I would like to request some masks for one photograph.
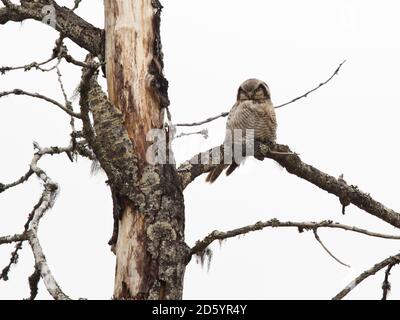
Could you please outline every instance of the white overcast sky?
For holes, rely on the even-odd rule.
[[[175,122],[196,121],[229,110],[234,103],[237,88],[241,82],[253,76],[268,82],[275,105],[286,102],[325,80],[343,60],[347,60],[340,73],[333,81],[307,98],[277,111],[279,143],[287,144],[307,162],[334,176],[344,175],[348,183],[354,184],[394,210],[400,210],[399,186],[400,176],[399,126],[400,70],[400,1],[338,0],[200,0],[163,0],[162,37],[165,59],[165,73],[170,83],[171,111]],[[361,272],[384,258],[399,252],[399,243],[394,240],[376,239],[337,230],[320,230],[320,237],[335,255],[350,265],[350,269],[336,263],[314,239],[311,232],[300,234],[294,229],[269,229],[211,246],[213,256],[209,272],[193,259],[186,269],[184,299],[330,299]],[[270,160],[260,162],[250,159],[229,178],[223,177],[210,187],[201,176],[185,190],[186,216],[186,241],[190,245],[215,229],[226,230],[274,218],[284,221],[319,221],[328,219],[377,231],[395,234],[398,230],[353,206],[348,207],[344,217],[337,198],[288,173]],[[60,186],[61,191],[54,207],[40,223],[40,239],[51,269],[65,292],[73,298],[108,299],[112,297],[115,259],[107,244],[112,232],[112,205],[104,175],[89,176],[90,163],[84,159],[72,164],[65,155],[44,158],[39,164]],[[22,97],[10,97],[0,99],[0,183],[12,182],[26,172],[33,153],[32,142],[37,141],[41,146],[68,145],[69,119],[61,110],[40,101]],[[0,66],[25,64],[34,61],[44,61],[50,54],[58,33],[34,20],[0,26]],[[28,183],[0,195],[0,236],[21,232],[27,216],[42,192],[41,182],[35,176]],[[0,76],[0,92],[17,88],[43,93],[62,101],[55,73],[47,74],[36,71],[25,73],[19,71]],[[33,270],[33,259],[29,248],[25,245],[18,265],[12,268],[9,282],[0,282],[0,299],[18,299],[29,296],[28,277]],[[174,145],[178,163],[196,153],[221,143],[224,135],[225,118],[208,125],[210,138],[205,140],[198,136],[179,139]],[[347,297],[353,299],[380,299],[384,273],[380,272],[357,288]],[[99,27],[103,27],[103,2],[84,0],[76,13]],[[63,63],[62,67],[67,91],[71,96],[80,80],[80,69]],[[400,298],[400,268],[392,270],[392,298]],[[0,246],[0,268],[7,264],[12,246]],[[68,41],[69,52],[79,59],[84,59],[85,51]],[[39,299],[51,298],[41,283]],[[73,1],[57,1],[70,7]]]

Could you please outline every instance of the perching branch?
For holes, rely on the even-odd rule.
[[[367,193],[362,192],[357,186],[349,185],[342,179],[338,179],[323,172],[314,167],[303,162],[299,156],[291,151],[289,146],[270,143],[260,143],[256,141],[255,144],[254,156],[258,159],[270,158],[276,161],[290,173],[309,182],[326,191],[340,198],[345,198],[350,203],[388,223],[400,229],[400,214],[382,204],[374,199]],[[200,161],[202,159],[211,159],[214,152],[220,161],[217,163],[222,163],[224,158],[223,145],[199,154],[183,164],[177,169],[181,180],[181,184],[183,189],[197,177],[204,173],[209,172],[215,165],[210,160],[205,163]]]
[[[328,228],[344,230],[362,234],[373,237],[396,240],[400,240],[400,235],[390,235],[373,232],[356,227],[333,222],[334,221],[310,222],[282,222],[276,219],[274,219],[264,222],[258,222],[252,225],[247,226],[224,232],[218,231],[216,230],[212,232],[203,239],[197,242],[191,249],[191,254],[193,255],[202,253],[210,244],[217,240],[223,240],[256,231],[262,230],[268,227],[277,228],[298,228],[299,232],[303,232],[305,230],[317,230],[320,228]]]
[[[303,98],[305,98],[310,94],[317,90],[331,81],[339,72],[342,66],[346,61],[345,59],[336,69],[332,75],[325,81],[321,83],[317,86],[303,94],[285,103],[275,106],[275,110],[276,109],[286,106],[295,102]],[[182,126],[190,127],[193,126],[198,126],[211,122],[220,118],[225,117],[229,115],[229,112],[224,112],[219,115],[212,117],[206,119],[202,121],[191,123],[186,123],[176,124],[177,127]]]
[[[365,271],[361,274],[334,297],[333,296],[332,300],[340,300],[342,299],[351,291],[363,281],[369,277],[375,274],[379,271],[387,266],[392,265],[394,265],[400,263],[400,254],[396,254],[398,255],[392,256],[376,264],[371,268]]]

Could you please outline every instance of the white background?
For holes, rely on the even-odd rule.
[[[268,82],[275,105],[283,103],[299,95],[328,78],[342,60],[348,59],[340,73],[333,81],[307,98],[277,111],[279,143],[287,144],[307,162],[334,176],[343,173],[348,183],[357,185],[390,208],[399,209],[399,138],[400,6],[399,1],[333,0],[328,1],[264,0],[163,0],[162,35],[165,58],[165,72],[170,84],[171,112],[176,123],[200,120],[228,110],[233,105],[238,85],[251,76]],[[186,269],[184,299],[330,299],[361,272],[381,260],[399,252],[399,241],[377,239],[338,230],[320,230],[320,236],[333,253],[350,265],[350,269],[338,264],[316,242],[311,232],[299,234],[296,229],[268,229],[211,246],[213,256],[209,271],[193,259]],[[348,207],[344,217],[337,198],[288,173],[270,160],[260,162],[250,159],[229,178],[223,177],[210,187],[201,176],[186,189],[186,241],[190,245],[215,229],[226,230],[274,218],[281,220],[308,221],[332,220],[377,231],[396,234],[395,228],[353,206]],[[72,164],[65,155],[43,158],[39,164],[60,186],[61,191],[54,207],[41,222],[40,239],[50,266],[65,293],[73,298],[108,299],[112,296],[115,259],[107,244],[112,232],[112,205],[104,174],[89,175],[90,163],[84,159]],[[0,99],[0,183],[10,183],[26,172],[33,153],[32,142],[37,141],[43,146],[68,145],[69,117],[57,108],[37,100],[21,97],[9,97]],[[20,65],[49,58],[57,35],[55,31],[34,20],[0,26],[0,65]],[[0,195],[0,236],[21,232],[27,216],[42,192],[40,181],[34,176],[29,182]],[[17,88],[44,93],[63,102],[55,73],[45,74],[39,71],[24,72],[19,71],[0,76],[0,92]],[[18,299],[29,296],[27,277],[33,272],[33,257],[25,244],[18,265],[12,268],[9,282],[0,282],[0,299]],[[196,153],[221,143],[224,135],[225,118],[208,125],[210,138],[205,140],[199,136],[179,139],[173,146],[179,163]],[[380,272],[357,287],[348,297],[354,299],[380,299],[384,273]],[[99,28],[103,26],[102,2],[85,0],[76,12]],[[64,62],[61,66],[68,94],[72,95],[80,80],[80,69]],[[392,298],[400,298],[400,269],[392,270]],[[6,265],[13,246],[0,246],[0,268]],[[71,55],[83,61],[86,52],[66,40]],[[50,299],[41,282],[39,298]],[[73,1],[57,1],[71,7]]]

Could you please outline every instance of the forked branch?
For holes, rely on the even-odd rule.
[[[75,147],[71,142],[70,146],[63,148],[58,147],[42,148],[35,142],[34,146],[37,151],[31,161],[29,175],[25,175],[26,179],[20,179],[20,181],[26,181],[30,175],[34,174],[43,182],[44,188],[40,199],[31,212],[25,225],[23,233],[15,235],[0,237],[0,245],[4,244],[17,243],[17,247],[13,253],[10,263],[3,271],[2,276],[6,280],[8,272],[12,263],[15,263],[18,251],[21,247],[23,242],[27,241],[31,247],[35,262],[35,273],[29,278],[29,282],[31,290],[31,298],[35,297],[37,293],[37,285],[39,274],[44,283],[46,288],[53,298],[59,300],[65,300],[70,299],[61,289],[51,272],[39,241],[38,235],[38,231],[40,220],[53,205],[58,191],[58,186],[38,165],[39,160],[45,155],[51,155],[65,153],[73,153]]]

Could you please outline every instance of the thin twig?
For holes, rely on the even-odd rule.
[[[56,67],[55,66],[48,68],[42,68],[41,66],[45,65],[54,60],[57,57],[50,57],[50,58],[44,61],[39,63],[35,62],[21,66],[13,67],[6,66],[2,67],[0,67],[0,74],[4,74],[9,71],[21,70],[22,69],[25,71],[29,71],[32,69],[40,70],[40,71],[44,72],[48,72],[54,69]]]
[[[310,94],[317,90],[331,81],[339,72],[342,66],[346,61],[345,59],[336,69],[332,75],[325,81],[321,83],[317,86],[303,94],[285,103],[275,106],[275,109],[281,108],[288,105],[293,103],[303,98],[305,98]],[[229,115],[229,112],[224,112],[220,114],[219,115],[208,118],[202,121],[190,123],[186,123],[176,124],[177,127],[182,126],[190,127],[193,126],[198,126],[211,122],[220,118],[225,117]]]
[[[8,264],[2,271],[0,275],[0,280],[8,281],[8,276],[11,266],[18,263],[18,257],[19,259],[18,253],[22,248],[24,240],[20,240],[22,241],[17,242],[15,246],[15,249],[11,254],[10,260]],[[27,220],[24,226],[24,230],[23,234],[25,234],[28,232],[30,223],[32,220],[36,211],[41,205],[43,202],[43,195],[42,195],[38,202],[33,208],[33,209],[28,216]]]
[[[334,297],[333,296],[332,300],[340,300],[342,299],[351,291],[363,281],[369,277],[375,274],[382,269],[391,264],[396,264],[400,263],[400,254],[396,254],[398,255],[392,256],[376,264],[371,268],[365,271],[361,274]]]
[[[346,61],[345,59],[337,68],[331,76],[325,81],[321,83],[317,86],[310,90],[304,94],[291,100],[288,102],[282,104],[275,107],[277,109],[293,103],[303,98],[305,98],[311,93],[317,90],[331,81],[339,72],[341,68]]]
[[[5,185],[0,183],[0,193],[1,193],[9,189],[19,185],[27,181],[33,174],[33,172],[30,168],[25,175],[24,175],[16,181]]]
[[[315,239],[319,242],[323,249],[336,261],[340,264],[349,268],[350,268],[350,265],[346,264],[341,261],[335,256],[330,252],[330,251],[324,244],[320,238],[317,232],[317,229],[314,229],[313,231]]]
[[[219,115],[208,118],[202,121],[191,123],[185,123],[175,124],[175,126],[179,127],[183,126],[187,127],[198,126],[203,125],[203,124],[211,122],[220,118],[225,117],[229,115],[229,112],[224,112],[220,114]]]
[[[57,68],[57,74],[58,82],[64,98],[65,104],[66,107],[72,112],[74,112],[73,107],[71,102],[68,98],[65,89],[62,79],[62,75],[60,70],[58,66]],[[73,146],[75,146],[77,142],[75,136],[76,131],[75,122],[75,118],[71,115],[70,124],[72,132],[71,137],[71,142]],[[67,154],[72,163],[74,161],[73,156],[73,154],[68,152]]]
[[[204,139],[208,139],[208,130],[206,129],[201,130],[196,132],[185,133],[181,133],[174,138],[176,139],[189,136],[196,135],[201,135]]]
[[[62,75],[59,67],[57,65],[56,69],[57,73],[58,82],[64,98],[65,104],[66,106],[71,105],[71,103],[68,99],[64,86],[62,79]]]
[[[8,281],[9,279],[8,275],[12,265],[18,263],[19,255],[18,253],[21,248],[22,250],[23,241],[19,241],[21,242],[16,243],[14,251],[11,254],[10,260],[9,261],[7,265],[5,266],[0,274],[0,280]]]

